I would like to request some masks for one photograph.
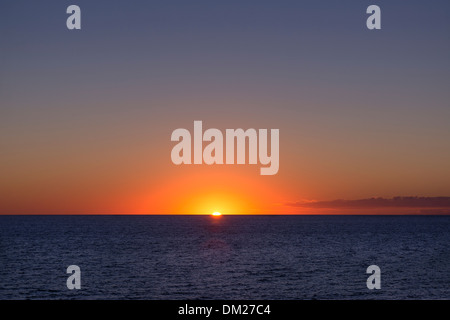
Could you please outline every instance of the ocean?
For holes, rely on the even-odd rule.
[[[225,299],[450,299],[450,216],[224,216],[217,218],[209,216],[124,216],[0,216],[0,299]],[[71,265],[78,265],[81,271],[81,289],[68,290],[66,283],[68,276],[67,267]],[[369,290],[366,284],[368,276],[366,270],[371,264],[380,267],[380,289]]]

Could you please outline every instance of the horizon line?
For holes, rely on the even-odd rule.
[[[328,213],[309,213],[301,214],[297,213],[289,214],[266,213],[248,214],[243,213],[239,214],[228,214],[224,213],[220,216],[450,216],[450,213],[435,214],[413,213],[382,213],[378,214],[374,213],[357,214],[345,213],[336,213],[332,214]],[[67,214],[55,213],[39,213],[35,214],[29,213],[18,213],[12,214],[0,213],[0,216],[212,216],[212,214],[192,214],[186,213],[178,214],[174,213],[168,214],[155,214],[147,213],[143,214],[137,213],[71,213]]]

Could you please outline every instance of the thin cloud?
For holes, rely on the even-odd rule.
[[[450,215],[450,209],[422,209],[421,211],[420,209],[420,214],[431,215]]]
[[[310,208],[450,208],[450,197],[434,197],[398,196],[391,198],[372,198],[352,200],[346,200],[340,199],[328,201],[300,201],[287,203],[286,206]]]

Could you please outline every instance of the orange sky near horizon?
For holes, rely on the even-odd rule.
[[[317,208],[292,205],[299,202],[405,196],[433,197],[450,195],[450,76],[449,10],[442,10],[449,5],[430,6],[425,2],[410,4],[408,14],[403,14],[404,4],[400,1],[390,1],[383,4],[388,28],[368,30],[364,22],[366,14],[364,5],[331,1],[325,6],[320,2],[236,1],[210,2],[200,6],[181,1],[176,3],[143,1],[133,5],[119,0],[106,14],[102,3],[87,0],[82,9],[90,16],[83,30],[66,30],[64,5],[41,4],[11,1],[0,12],[2,25],[7,34],[1,41],[0,78],[0,214],[209,214],[216,211],[226,214],[256,214],[421,213],[419,208],[375,208],[353,209]],[[192,133],[195,120],[203,121],[203,129],[280,129],[279,172],[273,176],[260,176],[261,165],[174,165],[171,160],[172,131],[183,127]],[[422,21],[417,29],[409,23],[416,19]]]

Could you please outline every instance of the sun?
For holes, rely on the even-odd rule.
[[[212,216],[218,217],[223,215],[219,212],[214,212],[213,211]]]

